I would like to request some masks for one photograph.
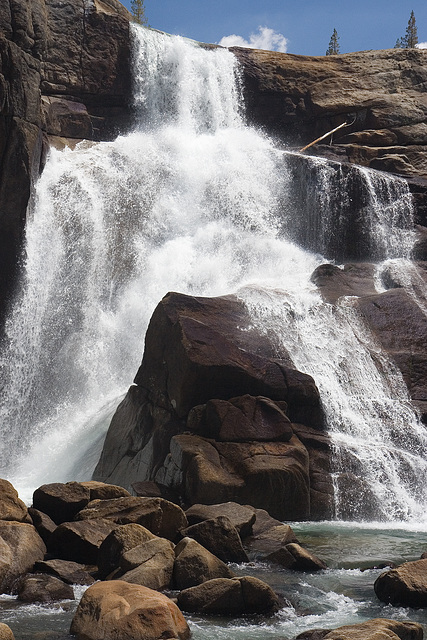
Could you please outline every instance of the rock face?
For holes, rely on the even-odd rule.
[[[329,139],[310,148],[306,153],[313,155],[320,155],[342,162],[348,162],[401,175],[407,178],[415,199],[417,224],[427,227],[427,136],[425,90],[427,79],[427,51],[417,49],[397,49],[359,52],[325,57],[312,57],[249,49],[232,48],[243,67],[244,87],[249,121],[274,134],[288,147],[299,149],[347,121],[352,122],[351,126],[341,129],[332,137],[332,146]]]
[[[294,370],[289,357],[279,361],[269,340],[250,327],[249,317],[243,305],[235,297],[199,298],[169,293],[155,310],[147,332],[144,357],[132,387],[113,418],[100,460],[94,474],[94,479],[130,486],[136,481],[154,480],[175,490],[186,504],[212,504],[231,501],[266,509],[278,519],[302,519],[328,513],[331,509],[332,483],[325,467],[316,468],[316,435],[310,444],[309,432],[321,436],[327,446],[318,391],[311,377]],[[305,443],[297,436],[300,431]]]
[[[393,273],[385,271],[381,275],[382,285],[387,289],[381,293],[376,292],[374,283],[375,264],[346,264],[343,269],[330,265],[323,265],[317,268],[312,277],[313,282],[317,285],[324,299],[334,305],[343,294],[357,297],[357,306],[364,320],[382,347],[388,354],[401,372],[414,405],[418,408],[423,422],[427,423],[427,358],[425,350],[427,339],[427,319],[415,297],[410,295],[394,280]],[[413,268],[418,280],[418,289],[422,292],[427,285],[426,263],[416,263]]]
[[[129,640],[159,640],[169,638],[187,640],[190,636],[190,630],[181,612],[175,604],[167,597],[143,586],[131,584],[117,580],[92,585],[84,594],[72,622],[70,631],[80,640],[102,640],[106,638],[114,638],[125,637]]]
[[[412,176],[417,175],[427,177],[427,127],[425,123],[427,112],[424,96],[427,74],[426,66],[427,52],[417,49],[398,49],[375,51],[366,51],[326,57],[312,57],[249,49],[233,48],[235,54],[243,65],[246,100],[251,121],[273,132],[288,144],[303,147],[347,120],[354,124],[335,133],[333,151],[339,157],[362,165]]]
[[[1,313],[5,311],[3,300],[11,294],[17,270],[25,222],[26,211],[34,183],[42,166],[48,136],[79,139],[85,138],[97,140],[109,139],[125,126],[129,119],[130,67],[129,12],[116,0],[71,0],[65,3],[52,0],[18,0],[3,4],[0,10],[0,228],[0,287]]]

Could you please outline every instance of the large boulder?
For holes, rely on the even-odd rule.
[[[56,528],[50,539],[49,550],[55,557],[66,560],[93,565],[96,565],[98,558],[98,551],[103,541],[117,525],[110,520],[100,518],[97,519],[63,523]]]
[[[99,575],[101,579],[105,579],[115,570],[120,566],[123,554],[135,547],[155,538],[155,535],[143,526],[136,523],[130,523],[124,525],[118,526],[106,537],[99,548],[98,557],[98,563]]]
[[[181,591],[178,596],[178,604],[184,611],[208,614],[239,615],[252,614],[273,614],[280,608],[279,598],[267,584],[257,578],[245,576],[238,578],[219,578],[208,581],[196,586]]]
[[[375,582],[374,587],[376,595],[380,600],[389,604],[414,607],[427,607],[427,559],[419,560],[405,563],[398,567],[385,572],[380,575]]]
[[[226,516],[239,533],[241,539],[243,540],[252,533],[254,524],[256,520],[256,509],[233,502],[229,502],[211,505],[195,504],[185,511],[189,526],[219,516]]]
[[[216,556],[192,538],[184,537],[175,548],[175,561],[173,571],[174,586],[178,589],[183,590],[209,580],[216,578],[229,578],[234,577],[234,574],[228,566]]]
[[[42,575],[32,574],[27,574],[18,582],[17,593],[17,599],[24,602],[31,603],[35,602],[40,603],[49,603],[67,599],[74,600],[74,592],[72,586],[53,576],[46,574]]]
[[[312,378],[296,370],[286,352],[278,360],[275,348],[266,336],[254,328],[247,308],[236,297],[198,298],[171,293],[163,299],[154,312],[147,331],[143,361],[131,388],[112,420],[101,457],[94,473],[94,479],[131,486],[134,481],[152,480],[175,491],[188,506],[195,503],[210,504],[232,501],[267,509],[279,519],[303,519],[311,516],[309,449],[295,435],[293,424],[302,424],[321,433],[323,429],[323,415],[318,391]],[[315,501],[323,506],[323,518],[330,514],[332,485],[318,482],[316,488],[317,493],[328,492],[323,502],[314,494]]]
[[[46,514],[58,525],[73,520],[77,513],[85,507],[90,502],[90,489],[77,482],[70,482],[66,483],[54,483],[41,486],[34,491],[33,498],[33,508]]]
[[[58,559],[52,559],[48,560],[35,562],[33,569],[35,573],[45,573],[53,576],[68,584],[72,585],[76,584],[81,585],[88,585],[92,584],[96,581],[88,570],[87,566],[76,562]]]
[[[171,587],[173,570],[175,561],[174,546],[171,542],[163,538],[157,537],[129,550],[123,554],[120,563],[120,579],[135,584],[139,584],[155,590],[161,591]]]
[[[30,524],[5,521],[0,521],[0,593],[10,593],[17,579],[32,569],[35,562],[43,559],[46,552],[46,546],[34,527]]]
[[[194,539],[216,556],[225,562],[232,562],[239,563],[248,561],[248,558],[243,548],[241,540],[237,531],[227,516],[217,516],[216,518],[212,518],[193,525],[181,531],[182,535]]]
[[[105,640],[105,638],[115,638],[124,637],[128,640],[161,640],[172,639],[187,640],[190,636],[190,630],[181,612],[173,602],[164,595],[142,586],[118,580],[97,583],[89,588],[82,597],[72,622],[70,632],[80,640]]]
[[[118,524],[125,524],[134,523],[142,525],[156,535],[173,540],[177,537],[179,530],[187,525],[187,519],[182,509],[177,505],[161,498],[147,498],[132,496],[129,497],[117,498],[107,500],[95,500],[91,502],[77,514],[76,518],[81,521],[101,518],[109,520]]]
[[[420,624],[412,622],[402,622],[395,620],[376,618],[362,623],[340,627],[334,630],[315,630],[302,633],[297,638],[301,640],[405,640],[423,640],[423,629]]]
[[[9,626],[3,623],[0,623],[0,640],[15,640],[14,635],[12,631]]]

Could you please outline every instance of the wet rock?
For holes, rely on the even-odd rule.
[[[310,509],[307,450],[291,434],[290,420],[299,421],[319,429],[323,429],[323,417],[318,392],[311,378],[295,370],[287,354],[279,361],[268,339],[255,329],[245,307],[233,296],[218,298],[199,298],[169,293],[155,310],[147,332],[143,361],[135,379],[136,386],[132,387],[113,418],[94,477],[101,480],[119,482],[127,487],[137,479],[153,480],[174,490],[186,504],[232,501],[266,507],[273,512],[275,505],[280,518],[299,519],[307,517]],[[205,429],[202,405],[213,415],[214,430],[224,422],[223,440],[209,440],[195,433]],[[283,500],[272,500],[272,494],[287,494]],[[239,416],[238,424],[231,419],[231,413]],[[263,442],[252,440],[259,437]]]
[[[118,526],[104,539],[99,549],[98,558],[99,578],[105,579],[116,569],[120,566],[123,554],[132,549],[146,542],[155,538],[155,535],[141,525],[134,523]]]
[[[250,506],[246,506],[233,502],[229,502],[210,505],[197,504],[193,505],[185,511],[189,524],[192,525],[219,516],[223,516],[227,517],[238,532],[242,540],[251,534],[256,520],[256,510]]]
[[[121,574],[119,579],[135,584],[139,584],[155,590],[161,591],[171,587],[173,570],[175,560],[174,545],[166,539],[157,537],[127,551],[122,556],[120,563]]]
[[[270,516],[265,510],[257,509],[256,512],[257,517],[253,529],[253,534],[245,540],[245,549],[252,555],[259,558],[275,552],[290,543],[298,543],[295,533],[289,525],[284,524]]]
[[[19,585],[17,589],[17,600],[29,603],[33,602],[46,603],[69,599],[74,599],[74,592],[72,587],[56,577],[49,575],[44,575],[28,574],[19,581]]]
[[[254,614],[271,614],[277,611],[280,605],[278,597],[267,584],[256,578],[250,577],[242,577],[229,579],[223,578],[213,579],[196,586],[181,591],[178,596],[178,604],[184,611],[208,614],[237,615]]]
[[[66,560],[93,565],[97,564],[99,549],[103,541],[117,525],[109,519],[97,519],[63,523],[57,527],[51,536],[49,550],[55,557]]]
[[[381,639],[394,640],[422,640],[423,636],[423,630],[421,624],[410,622],[403,622],[382,618],[376,618],[362,623],[340,627],[334,630],[327,630],[325,635],[322,636],[322,630],[313,630],[313,635],[307,635],[312,632],[306,632],[297,637],[301,640],[317,640],[322,638],[325,640],[377,640]]]
[[[57,524],[72,521],[78,512],[86,506],[90,500],[90,492],[88,488],[77,482],[70,482],[66,483],[55,483],[43,485],[36,490],[33,495],[33,508],[34,508],[46,514]]]
[[[266,508],[273,516],[285,520],[300,520],[306,518],[310,510],[309,465],[309,456],[306,448],[297,437],[293,436],[289,442],[249,442],[245,443],[219,442],[193,435],[182,434],[173,437],[170,443],[170,453],[157,473],[163,482],[182,487],[188,503],[216,504],[231,501]]]
[[[248,561],[248,558],[244,550],[238,533],[236,529],[228,518],[224,516],[218,516],[191,526],[181,531],[183,536],[187,536],[194,539],[216,556],[221,560],[225,562],[234,562],[239,563]]]
[[[30,524],[5,521],[0,521],[0,593],[10,593],[16,580],[31,569],[36,561],[43,560],[47,548],[34,527]]]
[[[175,548],[175,553],[176,559],[174,564],[173,575],[174,584],[177,589],[183,590],[188,588],[215,578],[229,578],[234,577],[234,574],[227,565],[195,540],[187,537],[185,537]]]
[[[327,568],[326,564],[314,555],[296,543],[290,543],[271,553],[264,558],[267,561],[279,564],[284,567],[291,570],[298,571],[316,572]]]
[[[10,482],[4,479],[0,479],[0,520],[31,523],[31,519],[28,514],[28,510],[23,501],[18,498],[18,493]]]
[[[87,566],[76,562],[58,559],[52,559],[50,560],[35,562],[33,569],[35,573],[46,573],[51,575],[70,585],[76,584],[83,585],[88,585],[92,584],[96,581],[91,574],[87,571]]]
[[[386,572],[380,575],[375,582],[374,589],[377,596],[380,600],[388,604],[415,607],[427,607],[427,559],[422,559],[416,561],[404,563],[399,567]]]
[[[146,498],[132,496],[107,500],[95,500],[89,503],[86,508],[79,512],[76,517],[79,520],[91,520],[99,518],[107,519],[119,524],[126,524],[133,523],[140,524],[156,535],[173,540],[177,537],[178,531],[187,525],[187,519],[182,509],[177,505],[161,498]]]
[[[89,588],[83,596],[72,622],[70,632],[80,640],[103,640],[107,637],[125,637],[129,640],[162,640],[166,638],[176,638],[180,640],[187,640],[190,636],[190,630],[180,610],[169,598],[145,587],[118,580],[97,583]]]

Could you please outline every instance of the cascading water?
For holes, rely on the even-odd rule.
[[[379,518],[418,517],[422,514],[421,490],[426,476],[427,442],[408,400],[402,378],[373,341],[347,299],[335,308],[322,302],[309,276],[324,258],[299,247],[297,241],[315,252],[332,253],[330,239],[348,233],[346,212],[358,188],[363,195],[359,207],[364,246],[377,259],[393,259],[407,256],[411,242],[410,196],[402,181],[354,167],[348,171],[319,159],[310,159],[278,150],[269,139],[244,125],[237,62],[232,54],[222,49],[209,50],[182,39],[135,27],[135,109],[139,120],[135,132],[110,143],[81,143],[73,150],[51,151],[36,194],[27,229],[26,266],[22,292],[6,325],[7,340],[1,361],[4,384],[0,415],[3,447],[0,457],[2,475],[9,478],[26,498],[35,487],[45,482],[88,478],[96,462],[99,445],[115,405],[132,380],[141,359],[144,332],[155,305],[171,289],[195,295],[219,295],[237,291],[280,350],[282,343],[291,354],[297,367],[313,375],[320,389],[337,455],[355,475],[367,476]],[[311,175],[304,210],[296,210],[295,164],[300,162]],[[406,444],[392,433],[406,430]]]

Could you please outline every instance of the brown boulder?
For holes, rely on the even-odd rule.
[[[140,524],[150,530],[153,534],[173,540],[176,538],[179,530],[187,525],[187,519],[182,509],[177,505],[161,498],[147,498],[132,496],[107,500],[95,500],[89,503],[86,508],[79,512],[76,517],[79,520],[102,518],[110,520],[118,524],[128,524],[133,523]]]
[[[82,597],[72,622],[70,632],[80,640],[103,640],[108,637],[124,637],[128,640],[161,640],[172,639],[187,640],[190,636],[190,630],[180,610],[170,599],[159,593],[145,587],[118,580],[97,583],[89,588]]]
[[[99,519],[63,523],[56,528],[50,539],[49,551],[58,558],[75,562],[94,565],[97,564],[99,549],[103,541],[117,525],[109,519]]]
[[[144,543],[125,552],[122,556],[120,563],[120,579],[135,584],[139,584],[155,590],[163,590],[171,587],[174,563],[175,559],[174,546],[171,542],[163,538],[155,538]]]
[[[33,497],[33,508],[34,508],[46,514],[57,524],[72,521],[78,512],[86,506],[90,499],[90,491],[80,483],[76,482],[70,482],[66,483],[55,483],[44,485],[35,490]]]
[[[423,630],[421,624],[410,622],[402,622],[395,620],[376,618],[362,623],[340,627],[327,633],[323,636],[324,640],[422,640],[423,636]]]
[[[187,537],[185,537],[175,548],[175,560],[173,572],[173,577],[175,588],[182,590],[194,586],[215,578],[229,578],[234,577],[234,573],[230,570],[228,566],[195,540]]]
[[[33,569],[35,573],[45,573],[53,576],[68,584],[72,585],[76,584],[83,585],[88,585],[92,584],[96,581],[87,570],[87,566],[71,561],[56,559],[36,562]]]
[[[0,479],[0,520],[6,520],[10,521],[31,523],[31,519],[28,514],[28,510],[23,501],[19,499],[17,492],[11,483],[4,479]]]
[[[277,408],[270,400],[284,401],[288,418],[322,429],[323,417],[318,391],[312,378],[295,370],[286,353],[281,361],[277,359],[275,350],[268,340],[251,326],[251,318],[245,306],[236,297],[198,298],[169,292],[154,311],[147,331],[143,361],[135,379],[136,386],[132,386],[112,420],[101,457],[94,473],[96,479],[116,482],[129,487],[135,480],[152,480],[169,487],[182,496],[185,503],[210,503],[218,500],[187,495],[182,468],[177,460],[169,461],[169,454],[173,455],[171,437],[186,429],[187,414],[195,407],[211,400],[225,401],[242,396],[263,397],[269,400],[251,400],[264,427],[250,426],[249,407],[245,412],[234,405],[229,410],[237,411],[250,431],[250,438],[257,431],[269,430],[274,438],[280,437],[288,439],[291,434],[282,407]],[[232,434],[233,427],[230,422],[227,438],[242,438],[242,432]],[[220,498],[221,503],[234,498],[238,502],[243,501],[230,495]],[[266,418],[267,414],[276,420],[274,428]]]
[[[0,623],[0,640],[15,640],[14,634],[13,633],[9,626],[3,623]]]
[[[297,437],[293,436],[289,442],[242,443],[220,442],[204,439],[198,436],[182,434],[173,437],[170,444],[170,454],[166,459],[163,467],[158,470],[158,476],[166,484],[182,487],[187,502],[191,504],[214,504],[220,502],[234,501],[243,504],[249,504],[257,508],[265,508],[274,516],[282,520],[300,520],[310,516],[309,463],[308,452]]]
[[[74,600],[74,592],[72,586],[53,576],[47,575],[28,574],[19,581],[17,589],[17,599],[26,603],[35,602],[48,603],[68,599]]]
[[[208,581],[196,586],[181,591],[178,596],[178,604],[184,611],[208,614],[239,615],[250,614],[270,614],[276,612],[279,608],[279,599],[269,586],[257,578],[247,576],[238,578],[219,578]]]
[[[247,562],[248,558],[243,548],[238,532],[229,519],[225,516],[217,516],[216,518],[212,518],[193,525],[181,531],[183,536],[187,536],[194,539],[216,556],[221,560],[225,562],[234,562],[238,563]]]
[[[295,533],[289,525],[284,524],[270,516],[265,510],[257,509],[256,512],[257,518],[254,525],[252,536],[245,540],[245,546],[246,550],[257,557],[264,557],[268,554],[276,552],[290,543],[298,543]]]
[[[120,566],[122,556],[125,552],[146,542],[155,538],[154,534],[141,525],[134,523],[118,526],[104,539],[99,549],[98,556],[98,561],[99,575],[101,579],[105,579],[115,570]]]
[[[46,546],[33,526],[29,524],[4,521],[0,521],[0,593],[10,593],[16,580],[16,579],[29,571],[33,566],[36,561],[43,560],[46,550]]]
[[[242,540],[251,534],[256,520],[256,510],[250,506],[246,506],[233,502],[214,504],[213,505],[195,504],[185,511],[189,525],[192,525],[219,516],[226,516],[238,532]]]
[[[327,568],[326,564],[314,555],[296,543],[290,543],[271,553],[264,558],[267,561],[279,564],[284,567],[291,570],[298,571],[316,572]]]
[[[380,600],[388,604],[415,607],[427,607],[427,558],[415,561],[409,562],[403,564],[399,567],[383,573],[378,577],[374,584],[374,589],[377,596]]]

